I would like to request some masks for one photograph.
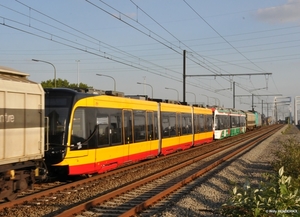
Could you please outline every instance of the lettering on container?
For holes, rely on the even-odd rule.
[[[9,122],[13,123],[15,120],[15,119],[14,115],[10,115],[6,113],[4,115],[0,115],[0,123],[4,123],[5,122],[9,123]]]

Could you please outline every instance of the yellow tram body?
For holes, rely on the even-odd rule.
[[[212,141],[213,137],[213,133],[212,128],[201,129],[200,125],[205,123],[200,123],[200,115],[205,120],[211,120],[205,117],[212,117],[212,110],[207,108],[201,108],[185,105],[181,105],[162,102],[158,102],[105,95],[96,95],[83,98],[76,101],[71,109],[69,123],[66,124],[67,128],[67,144],[66,153],[63,160],[53,166],[64,166],[68,167],[68,175],[99,173],[114,169],[125,164],[155,157],[159,155],[166,155],[180,150],[184,150],[190,148],[194,145],[198,145]]]
[[[133,142],[135,141],[128,142],[124,132],[124,126],[122,126],[122,140],[121,144],[98,148],[78,150],[75,151],[71,150],[71,146],[68,147],[66,156],[63,161],[56,165],[69,165],[70,174],[80,174],[82,170],[87,171],[91,173],[104,171],[113,169],[123,164],[157,156],[158,154],[158,146],[159,144],[158,139],[150,139],[140,142]],[[100,107],[109,109],[113,108],[122,110],[132,114],[134,110],[144,111],[153,116],[153,113],[157,111],[158,107],[156,102],[147,101],[125,98],[102,95],[87,98],[77,101],[72,110],[71,119],[69,126],[69,132],[74,132],[73,125],[75,111],[79,108],[96,108]],[[68,144],[72,145],[71,138],[71,134],[69,133]],[[134,138],[134,130],[132,129],[131,130]],[[75,168],[73,173],[71,168]],[[130,128],[133,128],[132,124]]]

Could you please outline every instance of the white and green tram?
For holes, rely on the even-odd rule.
[[[246,115],[243,111],[239,110],[230,109],[222,108],[213,108],[214,118],[214,139],[221,139],[232,136],[235,136],[239,134],[247,132],[246,131]]]

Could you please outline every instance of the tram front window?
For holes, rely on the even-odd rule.
[[[63,145],[64,143],[65,136],[66,126],[68,122],[69,111],[70,111],[68,102],[70,102],[70,101],[69,97],[63,96],[65,97],[54,96],[52,97],[47,97],[45,102],[46,106],[45,111],[45,116],[49,118],[49,142],[50,144]]]

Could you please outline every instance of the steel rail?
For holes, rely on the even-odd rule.
[[[66,216],[74,216],[74,214],[80,213],[84,210],[90,209],[92,207],[100,204],[111,199],[112,198],[136,188],[137,187],[154,180],[179,169],[212,155],[235,145],[237,145],[234,143],[230,145],[211,152],[198,157],[166,170],[164,172],[158,173],[144,179],[123,187],[94,199],[83,203],[77,206],[64,211],[56,216],[59,217]],[[128,216],[135,215],[162,198],[179,188],[185,185],[189,182],[200,176],[214,168],[230,158],[238,154],[251,146],[259,143],[271,135],[273,131],[265,134],[256,140],[252,141],[254,139],[248,139],[249,144],[233,152],[227,156],[215,162],[209,166],[205,168],[185,179],[179,182],[172,187],[152,197],[140,204],[132,208],[125,213],[120,216]]]
[[[124,172],[132,170],[133,168],[142,167],[148,164],[152,164],[154,163],[162,160],[162,158],[154,158],[150,160],[145,162],[140,162],[137,164],[128,165],[125,167],[121,167],[109,172],[109,173],[98,174],[97,176],[91,177],[87,179],[82,180],[66,184],[56,187],[51,188],[25,196],[19,197],[15,200],[6,202],[0,204],[0,210],[17,206],[39,198],[47,197],[50,195],[56,194],[57,192],[66,191],[76,188],[81,185],[94,182],[95,181],[106,178],[110,176],[113,176],[121,172]],[[224,140],[219,140],[204,144],[196,146],[192,149],[189,149],[185,150],[187,154],[190,152],[194,152],[196,147],[196,149],[204,149],[208,147],[216,146],[220,143],[224,143]],[[164,156],[163,159],[166,160],[182,154],[182,152],[178,152],[171,155]],[[251,137],[254,132],[253,130],[245,135],[240,135],[242,136]],[[239,141],[239,139],[242,139],[246,137],[242,138],[238,136],[237,135],[234,139],[234,140]],[[226,142],[230,142],[230,136],[226,141]]]

